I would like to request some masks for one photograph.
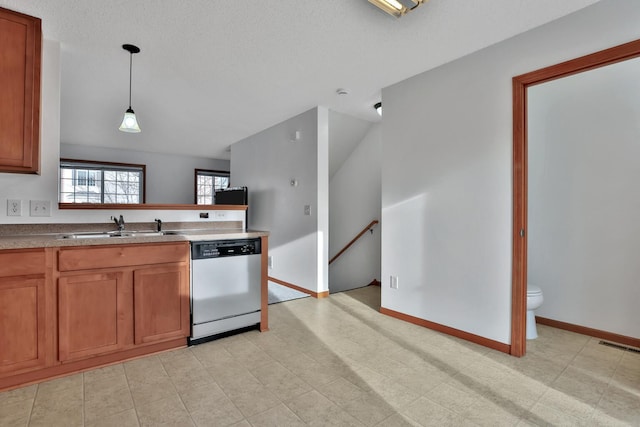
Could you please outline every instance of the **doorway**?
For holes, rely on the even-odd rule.
[[[512,287],[511,355],[519,357],[525,355],[526,351],[527,257],[528,170],[527,157],[528,148],[527,133],[527,89],[532,86],[640,56],[640,39],[631,42],[515,77],[512,81],[513,89],[513,215],[512,246],[513,250]]]

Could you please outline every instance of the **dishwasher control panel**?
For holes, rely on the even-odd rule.
[[[254,239],[226,240],[210,241],[202,241],[192,242],[192,260],[202,259],[259,254],[261,253],[261,238],[256,238]]]

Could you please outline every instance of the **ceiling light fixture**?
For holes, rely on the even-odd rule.
[[[428,0],[368,0],[368,1],[387,13],[397,18],[398,18],[404,15],[408,12],[414,9]]]
[[[132,55],[140,52],[140,50],[137,46],[129,44],[125,44],[121,47],[130,53],[130,63],[129,96],[129,106],[125,113],[121,124],[119,128],[120,131],[132,133],[137,133],[142,132],[138,124],[137,119],[133,110],[131,106],[131,92],[132,70]]]
[[[374,103],[374,108],[381,117],[382,115],[382,104],[383,103],[379,102],[375,104]]]

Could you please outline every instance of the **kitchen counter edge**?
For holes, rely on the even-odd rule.
[[[103,238],[65,239],[59,234],[22,235],[4,236],[0,236],[0,250],[19,249],[50,247],[66,247],[83,246],[137,244],[169,242],[190,241],[224,240],[231,239],[245,239],[261,237],[270,235],[268,231],[250,230],[246,231],[234,230],[221,230],[217,231],[205,230],[180,230],[180,234],[169,234],[154,236],[119,237]]]

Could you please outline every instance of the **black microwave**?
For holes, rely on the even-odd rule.
[[[248,205],[248,194],[247,187],[230,187],[225,189],[215,191],[215,204],[228,205]]]

